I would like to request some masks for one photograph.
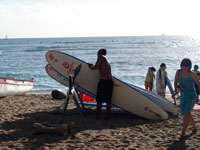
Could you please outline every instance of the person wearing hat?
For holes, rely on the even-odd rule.
[[[153,73],[157,70],[153,67],[149,67],[148,70],[147,75],[146,73],[145,84],[145,89],[151,91],[152,91],[153,85],[153,81],[155,78],[155,74]]]
[[[196,75],[191,70],[192,63],[191,63],[190,59],[186,58],[184,58],[181,62],[180,67],[182,68],[178,70],[177,71],[175,77],[174,84],[175,92],[172,97],[174,98],[177,93],[179,87],[180,95],[180,105],[181,115],[183,115],[183,123],[182,132],[180,137],[181,139],[185,138],[185,132],[187,128],[191,123],[192,126],[192,132],[193,134],[197,133],[197,129],[193,118],[191,114],[191,110],[193,109],[195,102],[197,98],[196,95],[196,91],[194,87],[194,84],[195,82],[200,90],[200,83]]]
[[[194,72],[198,77],[200,80],[200,72],[197,70],[199,69],[198,65],[194,65],[194,70],[191,71]]]
[[[194,70],[191,71],[194,72],[197,76],[199,80],[200,78],[200,72],[197,70],[199,69],[198,65],[194,65]],[[199,98],[199,93],[200,95],[199,91],[198,86],[196,83],[195,86],[197,97],[197,102],[199,102],[199,99],[198,101]]]
[[[160,67],[157,72],[156,75],[156,88],[157,94],[163,97],[165,97],[165,88],[166,90],[165,86],[166,88],[165,82],[165,78],[166,70],[165,72],[166,68],[166,64],[165,63],[161,63]]]

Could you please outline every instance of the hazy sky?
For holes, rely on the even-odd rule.
[[[167,35],[192,35],[200,37],[200,0],[0,0],[0,38],[3,38],[7,34],[9,38],[34,37],[65,37],[100,36],[124,36],[147,35],[160,35],[164,33]]]

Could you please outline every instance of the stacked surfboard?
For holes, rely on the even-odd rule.
[[[136,86],[128,84],[114,77],[113,78],[114,86],[112,98],[112,103],[118,107],[127,111],[135,114],[142,117],[153,120],[163,120],[168,119],[168,112],[174,115],[178,115],[178,111],[176,107],[172,103],[165,99],[151,92],[145,90]],[[87,63],[79,59],[65,53],[57,51],[48,51],[46,54],[46,59],[48,63],[45,68],[47,73],[54,79],[65,86],[69,86],[69,81],[68,83],[69,76],[72,72],[76,75],[75,80],[75,88],[82,93],[83,93],[95,98],[99,79],[100,79],[100,74],[98,70],[92,70],[89,68]]]

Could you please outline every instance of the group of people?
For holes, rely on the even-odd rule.
[[[180,69],[176,71],[175,79],[174,84],[174,94],[173,92],[172,96],[174,99],[176,94],[180,93],[180,98],[181,114],[184,116],[183,121],[183,125],[182,132],[180,138],[184,138],[185,136],[185,132],[187,127],[191,124],[193,129],[192,132],[196,134],[197,130],[193,117],[192,119],[191,111],[198,98],[200,88],[200,84],[199,80],[200,76],[200,72],[198,70],[198,65],[195,65],[193,71],[191,71],[192,65],[191,60],[187,58],[185,58],[181,61],[180,68]],[[101,111],[102,103],[106,102],[107,106],[106,111],[106,119],[110,119],[111,109],[111,103],[112,93],[114,86],[112,78],[111,69],[110,63],[106,57],[107,52],[106,49],[100,49],[98,52],[98,57],[96,62],[95,65],[89,64],[88,65],[89,68],[93,70],[99,70],[100,72],[101,77],[98,84],[96,98],[97,104],[96,119],[99,119]],[[156,79],[156,90],[158,95],[165,97],[165,94],[166,84],[165,80],[167,76],[166,68],[166,64],[162,63],[155,76],[154,72],[157,70],[153,67],[150,67],[148,70],[145,81],[145,88],[150,91],[152,91],[153,85],[153,80]]]
[[[165,97],[166,86],[167,84],[166,79],[167,77],[166,64],[162,63],[160,66],[160,67],[157,72],[155,76],[156,69],[153,67],[149,67],[147,72],[144,85],[145,85],[145,89],[151,91],[152,91],[154,85],[154,81],[156,83],[154,88],[156,89],[157,94],[163,97]],[[191,71],[196,75],[199,80],[200,80],[200,72],[197,70],[199,69],[198,65],[194,65],[194,70]],[[200,92],[199,94],[199,89],[197,84],[196,83],[194,84],[195,88],[197,97],[197,101],[198,103],[198,99]]]
[[[166,64],[164,63],[162,63],[156,74],[156,77],[155,75],[156,69],[153,67],[149,67],[148,70],[145,81],[145,89],[151,91],[152,91],[152,89],[154,85],[154,81],[156,78],[156,91],[158,95],[165,97],[166,81],[165,83],[166,79],[165,81],[167,75],[166,68]]]
[[[173,99],[179,92],[180,94],[180,99],[181,113],[184,117],[183,122],[183,127],[182,132],[180,138],[184,138],[186,129],[191,123],[193,130],[192,132],[196,134],[197,130],[193,117],[192,119],[191,111],[193,108],[195,103],[199,102],[198,101],[200,90],[200,81],[199,83],[200,76],[200,72],[197,70],[199,69],[198,65],[194,65],[194,70],[191,71],[192,65],[191,60],[187,58],[185,58],[181,61],[180,68],[176,72],[174,83],[174,92],[172,95]],[[155,76],[154,72],[157,70],[153,67],[150,67],[148,70],[145,81],[145,86],[146,90],[152,91],[153,83],[154,78],[156,81],[156,91],[158,95],[165,97],[166,81],[167,74],[166,69],[166,64],[162,63]]]
[[[157,94],[163,97],[165,97],[166,84],[166,80],[165,80],[167,76],[166,68],[166,64],[165,63],[161,63],[160,67],[157,72],[155,76],[156,69],[153,67],[149,67],[148,71],[146,75],[145,84],[145,89],[151,91],[152,91],[153,85],[154,87],[154,79],[156,83],[156,87],[153,88],[157,88],[156,89]]]

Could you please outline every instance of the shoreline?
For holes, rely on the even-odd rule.
[[[67,136],[62,136],[54,134],[39,134],[37,135],[33,134],[32,125],[35,123],[40,123],[44,121],[55,124],[60,123],[62,108],[59,107],[64,103],[64,100],[53,100],[50,94],[28,94],[20,96],[11,96],[0,99],[0,107],[1,111],[0,116],[0,140],[1,142],[0,149],[157,149],[162,150],[169,149],[200,149],[200,145],[198,143],[200,139],[200,132],[194,135],[190,135],[191,130],[189,127],[186,133],[189,136],[184,140],[179,140],[182,127],[182,116],[178,115],[177,117],[171,115],[168,120],[162,121],[156,121],[148,120],[120,110],[115,108],[112,109],[111,120],[108,121],[104,120],[105,112],[105,108],[103,108],[102,117],[98,120],[94,119],[96,107],[89,106],[85,106],[87,117],[84,117],[89,129],[86,129],[83,122],[80,118],[80,115],[74,103],[70,100],[64,120],[64,124],[72,121],[74,122],[73,133]],[[192,113],[198,129],[200,129],[199,116],[199,111],[193,111]]]

